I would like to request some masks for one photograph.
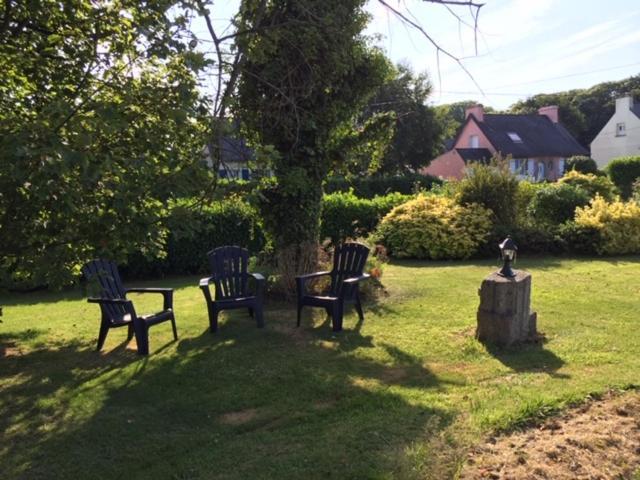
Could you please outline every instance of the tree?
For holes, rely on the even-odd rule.
[[[3,285],[19,283],[27,285],[66,283],[85,261],[98,254],[121,260],[134,251],[161,256],[165,231],[161,219],[169,198],[198,188],[202,175],[200,156],[204,142],[202,102],[192,70],[199,68],[203,60],[174,38],[181,25],[168,19],[172,1],[143,3],[131,0],[101,1],[70,0],[63,2],[41,1],[36,9],[27,2],[7,1],[0,22],[0,178],[0,266]]]
[[[263,190],[263,213],[265,226],[271,235],[280,258],[298,266],[306,262],[304,246],[318,242],[322,185],[344,141],[353,142],[346,133],[366,101],[383,82],[387,74],[387,63],[382,53],[368,45],[362,33],[368,18],[363,9],[364,0],[300,0],[269,3],[257,16],[257,1],[244,0],[240,8],[240,30],[259,31],[268,27],[264,35],[247,35],[237,38],[239,49],[244,57],[244,65],[239,82],[238,101],[235,110],[254,144],[273,147],[272,164],[276,183]]]
[[[509,108],[513,113],[535,113],[538,108],[549,105],[559,105],[560,122],[572,133],[581,144],[588,147],[613,114],[615,110],[615,99],[623,96],[630,95],[636,97],[640,97],[640,74],[620,81],[604,82],[587,89],[578,89],[548,94],[540,94],[523,101],[517,102]]]
[[[395,69],[393,77],[382,85],[368,103],[365,109],[364,118],[370,118],[373,114],[389,112],[393,114],[395,121],[395,127],[390,146],[383,157],[379,172],[389,174],[414,172],[420,168],[426,166],[439,152],[441,140],[441,126],[436,120],[434,109],[425,104],[432,90],[432,86],[426,73],[415,74],[408,65],[399,64]]]

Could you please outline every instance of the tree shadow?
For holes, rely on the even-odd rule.
[[[395,475],[407,479],[406,453],[415,442],[434,438],[454,420],[451,412],[405,397],[389,386],[438,390],[442,381],[421,364],[420,360],[391,345],[383,345],[391,360],[384,363],[362,355],[359,349],[371,346],[371,337],[362,336],[356,328],[334,336],[328,328],[289,326],[289,317],[261,330],[231,317],[214,336],[206,329],[199,336],[180,340],[174,352],[155,352],[145,359],[120,346],[103,356],[93,351],[93,342],[76,342],[3,358],[1,414],[0,424],[5,440],[0,459],[7,478],[74,477],[201,478],[377,478]],[[4,336],[3,345],[20,339]]]

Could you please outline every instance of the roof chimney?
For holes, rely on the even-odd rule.
[[[633,101],[633,97],[630,96],[626,96],[621,98],[616,99],[615,110],[617,112],[621,112],[630,110],[633,106],[634,102]]]
[[[483,106],[482,104],[475,104],[477,105],[472,105],[466,108],[465,113],[465,121],[469,116],[469,115],[473,114],[477,121],[482,122],[484,117],[484,113]]]
[[[553,106],[548,106],[542,107],[538,109],[538,114],[547,116],[553,123],[558,123],[559,121],[559,107],[555,105],[551,105]]]

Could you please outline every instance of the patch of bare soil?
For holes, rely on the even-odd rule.
[[[242,425],[256,418],[258,413],[257,409],[248,409],[243,411],[231,412],[224,414],[219,417],[219,421],[224,424],[231,425]]]
[[[634,391],[619,396],[609,395],[601,400],[590,402],[580,407],[568,411],[563,415],[549,419],[539,426],[511,434],[489,438],[487,442],[471,451],[459,478],[467,480],[475,479],[530,480],[548,479],[561,480],[587,479],[594,480],[638,478],[640,467],[640,392]]]

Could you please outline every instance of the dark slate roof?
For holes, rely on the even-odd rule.
[[[482,122],[477,122],[479,127],[496,150],[505,155],[511,155],[516,158],[548,156],[556,156],[569,157],[575,155],[589,155],[589,151],[580,145],[561,124],[552,122],[547,116],[535,114],[529,115],[505,114],[485,114]],[[516,133],[522,141],[521,143],[515,142],[507,135],[511,132]]]
[[[247,146],[244,139],[226,136],[222,138],[221,145],[221,156],[224,163],[236,162],[239,163],[245,163],[252,159],[253,155],[253,151]]]
[[[483,148],[456,148],[456,152],[461,156],[465,163],[474,162],[479,162],[488,163],[492,157],[490,150]]]

